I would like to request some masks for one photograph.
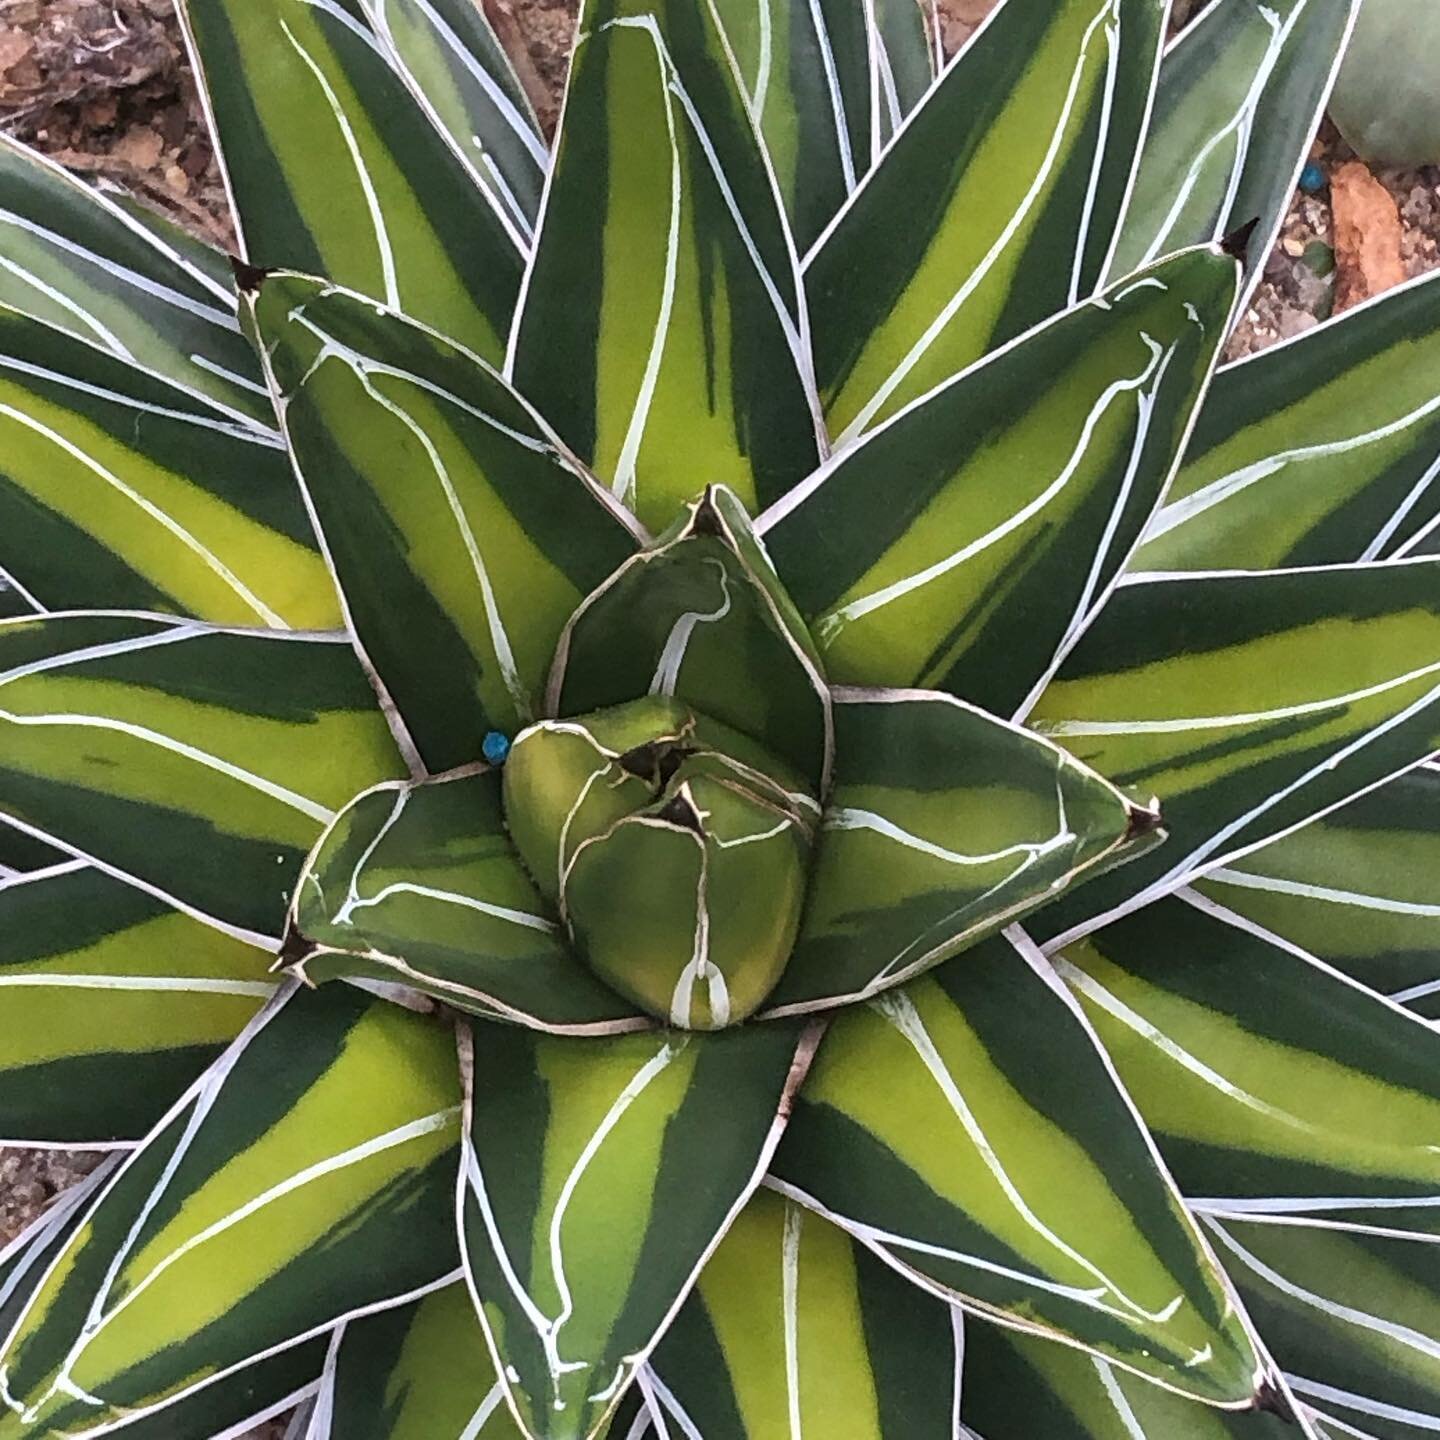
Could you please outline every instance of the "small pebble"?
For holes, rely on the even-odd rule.
[[[1300,188],[1307,194],[1317,194],[1326,187],[1326,177],[1324,171],[1320,165],[1314,162],[1309,162],[1302,170],[1299,181]]]
[[[495,766],[503,765],[511,748],[511,739],[500,731],[490,731],[484,737],[482,743],[482,754],[488,763]]]

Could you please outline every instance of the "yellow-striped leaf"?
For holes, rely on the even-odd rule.
[[[570,939],[522,866],[505,827],[499,771],[466,772],[424,784],[390,783],[365,792],[344,808],[315,849],[296,887],[285,954],[311,983],[341,976],[388,980],[438,998],[459,1009],[555,1031],[601,1033],[647,1027],[650,1022],[599,981],[572,952]]]
[[[728,1440],[888,1440],[898,1437],[949,1440],[960,1378],[959,1321],[943,1303],[920,1292],[837,1226],[766,1189],[751,1199],[709,1262],[656,1352],[654,1390],[673,1434]]]
[[[925,971],[1102,870],[1140,852],[1153,839],[1161,817],[1135,804],[1057,747],[946,695],[916,691],[840,690],[834,692],[836,764],[797,945],[766,1007],[783,1014],[865,999]]]
[[[0,309],[0,568],[20,594],[42,609],[127,608],[183,613],[218,623],[325,628],[340,624],[333,586],[319,554],[280,440],[274,434],[218,416],[208,403],[135,366],[18,312]]]
[[[1069,937],[1114,911],[1129,910],[1173,889],[1199,869],[1225,863],[1420,761],[1440,746],[1440,561],[1420,560],[1289,571],[1144,577],[1122,584],[1039,699],[1029,722],[1120,786],[1139,786],[1159,796],[1170,837],[1163,847],[1054,908],[1044,921],[1047,934]]]
[[[268,426],[273,418],[256,361],[236,318],[233,284],[216,270],[209,249],[189,239],[180,242],[163,227],[141,219],[114,198],[90,187],[42,156],[0,134],[0,305],[33,316],[98,348],[162,376],[236,420]]]
[[[653,529],[662,529],[707,482],[729,485],[752,512],[779,497],[815,467],[818,419],[808,376],[794,251],[724,40],[709,7],[689,0],[592,0],[582,16],[555,160],[511,356],[514,380],[587,464]]]
[[[495,372],[435,335],[352,295],[299,276],[272,276],[250,302],[281,404],[284,428],[361,651],[398,709],[420,760],[435,773],[477,760],[488,729],[511,734],[536,717],[556,643],[575,606],[637,548],[634,522],[564,454],[548,429]]]
[[[1011,931],[909,985],[842,1013],[833,1021],[772,1166],[772,1176],[788,1193],[837,1220],[922,1285],[1004,1321],[1060,1338],[1201,1400],[1237,1406],[1250,1402],[1265,1373],[1224,1283],[1088,1025],[1043,958],[1020,931]]]
[[[117,613],[9,620],[0,626],[0,813],[25,830],[122,874],[169,902],[251,939],[277,935],[303,859],[337,810],[365,786],[400,773],[399,759],[383,717],[343,635],[265,631],[228,631],[189,622]]]
[[[1217,252],[1196,249],[1065,314],[1004,352],[948,383],[831,463],[760,518],[759,527],[782,579],[814,630],[828,674],[840,683],[947,689],[997,714],[1011,715],[1046,676],[1108,593],[1165,489],[1223,334],[1235,290],[1236,266]]]
[[[141,1138],[212,1059],[241,1031],[276,987],[268,971],[273,955],[193,919],[75,859],[31,874],[0,880],[0,1134],[9,1143],[112,1144]]]
[[[297,993],[273,1001],[105,1187],[0,1342],[9,1406],[0,1412],[2,1440],[30,1440],[37,1434],[78,1433],[163,1409],[226,1379],[259,1358],[321,1333],[352,1313],[415,1295],[455,1274],[452,1190],[460,1107],[451,1040],[445,1029],[345,988],[319,996]]]
[[[1166,7],[1160,0],[1009,0],[953,62],[805,261],[806,289],[812,306],[816,373],[829,430],[841,442],[851,439],[1004,342],[1093,291],[1103,270],[1148,111]]]
[[[1337,70],[1359,0],[1219,0],[1207,6],[1163,58],[1150,126],[1109,274],[1117,277],[1179,247],[1217,239],[1258,220],[1248,251],[1251,284],[1257,281],[1293,192]]]
[[[219,146],[244,260],[258,267],[292,267],[325,276],[434,325],[496,363],[502,358],[522,270],[522,241],[499,202],[475,183],[475,175],[413,97],[367,20],[360,0],[182,0],[179,9]]]
[[[1432,1233],[1440,1178],[1440,1035],[1421,1020],[1203,898],[1184,895],[1159,902],[1065,948],[1055,962],[1079,998],[1185,1194],[1200,1205],[1261,1213],[1353,1213],[1381,1226],[1415,1225]]]
[[[1304,343],[1277,345],[1218,372],[1164,509],[1155,516],[1132,568],[1152,571],[1276,568],[1406,556],[1440,526],[1440,389],[1434,378],[1440,359],[1440,275],[1394,290],[1305,336]]]
[[[785,1024],[738,1027],[711,1034],[678,1032],[579,1039],[475,1022],[462,1031],[468,1135],[463,1162],[461,1216],[467,1271],[491,1348],[527,1437],[537,1440],[584,1440],[597,1435],[724,1233],[761,1177],[817,1038]]]

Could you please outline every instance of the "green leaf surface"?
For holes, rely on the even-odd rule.
[[[177,612],[220,623],[318,628],[339,626],[339,610],[279,439],[267,431],[220,417],[204,399],[33,318],[0,307],[0,567],[23,596],[44,609],[129,608]]]
[[[672,698],[742,732],[790,765],[820,794],[828,784],[833,748],[830,695],[806,629],[754,535],[742,504],[733,494],[715,486],[694,504],[672,538],[634,556],[585,600],[566,627],[556,651],[546,705],[550,716],[573,716],[617,705],[647,694]]]
[[[1069,946],[1056,959],[1057,968],[1075,991],[1186,1196],[1197,1204],[1265,1213],[1355,1212],[1380,1225],[1400,1225],[1402,1209],[1428,1210],[1433,1230],[1434,1198],[1440,1191],[1440,1153],[1430,1141],[1440,1123],[1440,1037],[1431,1026],[1201,897],[1165,899]]]
[[[549,160],[536,117],[506,54],[481,5],[469,0],[359,0],[417,102],[427,109],[469,168],[476,181],[529,244]]]
[[[290,892],[305,856],[337,810],[361,789],[401,771],[390,733],[343,635],[221,629],[154,617],[115,613],[16,619],[0,623],[0,812],[40,838],[100,863],[183,909],[250,939],[279,935]]]
[[[674,1433],[714,1440],[797,1440],[828,1436],[854,1440],[885,1440],[889,1437],[949,1437],[959,1378],[959,1328],[945,1304],[923,1294],[860,1244],[820,1216],[767,1190],[760,1190],[733,1224],[654,1354],[655,1390]]]
[[[1272,347],[1218,372],[1164,509],[1153,520],[1133,568],[1154,571],[1279,568],[1399,557],[1440,518],[1440,388],[1434,379],[1440,360],[1440,276],[1393,290],[1292,342]]]
[[[272,1002],[108,1183],[0,1343],[11,1407],[0,1413],[0,1437],[11,1440],[101,1426],[173,1405],[201,1385],[218,1384],[255,1361],[323,1331],[350,1314],[419,1293],[455,1271],[451,1190],[460,1109],[450,1039],[443,1028],[355,992],[338,990],[320,997],[300,993]]]
[[[1119,587],[1030,713],[1030,723],[1120,786],[1146,789],[1159,796],[1170,837],[1161,849],[1057,906],[1045,922],[1047,934],[1069,937],[1111,912],[1126,911],[1173,889],[1201,868],[1225,864],[1416,763],[1440,747],[1440,563],[1423,560],[1305,570],[1142,578]]]
[[[209,262],[198,263],[191,245],[181,244],[50,161],[5,136],[0,137],[0,305],[19,310],[170,380],[235,419],[268,427],[272,417],[253,353],[239,330],[232,283],[218,278]]]
[[[488,729],[512,734],[536,716],[557,639],[576,605],[637,548],[633,522],[567,458],[543,423],[494,371],[427,330],[317,281],[285,274],[268,279],[253,305],[301,482],[335,573],[358,648],[392,699],[424,764],[434,774],[478,759]]]
[[[1167,6],[1157,0],[1009,0],[951,64],[805,261],[805,285],[812,307],[817,380],[831,436],[846,442],[1010,339],[1088,294],[1098,283],[1130,177],[1148,108]]]
[[[1210,1219],[1217,1250],[1285,1372],[1296,1395],[1377,1440],[1412,1440],[1440,1429],[1440,1246],[1433,1237],[1422,1239],[1354,1226],[1279,1222],[1227,1215]]]
[[[1179,247],[1218,239],[1257,220],[1248,248],[1250,284],[1258,280],[1316,131],[1360,0],[1218,0],[1207,6],[1163,58],[1152,119],[1109,274],[1117,277]]]
[[[385,979],[435,997],[458,1009],[550,1030],[596,1033],[643,1027],[648,1023],[572,955],[568,938],[522,866],[506,831],[498,770],[465,773],[423,784],[389,783],[364,792],[341,811],[312,854],[296,888],[288,952],[309,950],[295,967],[310,982],[345,976]]]
[[[1440,872],[1440,768],[1432,764],[1414,769],[1235,863],[1209,872],[1194,889],[1372,988],[1432,1019],[1440,1017],[1440,919],[1436,879]]]
[[[511,353],[513,379],[586,463],[653,529],[663,529],[684,503],[712,482],[730,486],[753,512],[777,498],[815,468],[818,413],[811,392],[794,250],[722,35],[710,8],[687,0],[591,0],[582,16],[552,173]]]
[[[1147,1383],[1103,1360],[1049,1340],[967,1317],[965,1321],[961,1417],[984,1440],[1173,1440],[1297,1440],[1304,1433],[1272,1414],[1238,1414],[1188,1400],[1158,1385]]]
[[[772,1176],[788,1193],[837,1220],[915,1281],[997,1318],[1068,1341],[1198,1399],[1237,1406],[1249,1401],[1264,1371],[1222,1280],[1088,1024],[1037,950],[1018,930],[834,1020],[772,1166]]]
[[[467,1275],[496,1361],[527,1434],[537,1440],[579,1440],[596,1435],[695,1279],[702,1265],[761,1178],[817,1037],[786,1025],[739,1027],[708,1035],[681,1032],[578,1039],[476,1023],[462,1030],[462,1062],[467,1075],[467,1130],[460,1198]]]
[[[760,518],[759,528],[785,584],[812,628],[832,681],[945,689],[999,714],[1012,714],[1056,663],[1119,574],[1171,475],[1226,324],[1235,289],[1235,265],[1214,251],[1196,249],[1059,317],[1005,351],[952,380],[834,461]],[[996,20],[1024,7],[1009,0]]]
[[[1159,821],[1057,747],[946,695],[914,691],[841,690],[834,692],[837,760],[797,947],[767,1007],[781,1014],[864,999],[927,970],[1119,860],[1150,837]]]
[[[0,1134],[9,1143],[111,1144],[141,1139],[209,1063],[238,1035],[276,988],[268,972],[272,957],[76,860],[34,873],[0,880]]]
[[[502,358],[522,271],[521,238],[414,99],[354,0],[311,5],[303,0],[182,0],[179,11],[218,145],[244,259],[255,267],[290,267],[325,276],[439,328],[495,363]]]

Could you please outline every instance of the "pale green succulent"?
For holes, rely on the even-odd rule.
[[[1440,281],[1418,282],[1242,364],[1216,365],[1288,200],[1352,18],[1352,0],[1218,0],[1166,51],[1163,0],[1012,0],[940,71],[912,0],[597,0],[586,10],[553,150],[471,0],[187,0],[181,5],[243,236],[237,293],[224,257],[7,143],[0,156],[0,896],[0,1137],[117,1152],[0,1257],[0,1437],[219,1438],[294,1407],[304,1440],[1408,1440],[1440,1430],[1440,766]]]
[[[1440,165],[1440,9],[1428,0],[1365,0],[1336,82],[1330,110],[1345,139],[1365,159],[1385,165]]]

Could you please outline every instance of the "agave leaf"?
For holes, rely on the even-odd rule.
[[[583,714],[652,694],[674,698],[748,735],[807,777],[818,794],[827,786],[833,751],[830,696],[807,631],[754,534],[742,504],[731,492],[712,486],[668,540],[635,556],[586,599],[567,625],[557,649],[547,697],[547,713],[558,716]]]
[[[1298,1223],[1239,1216],[1206,1217],[1221,1259],[1266,1334],[1295,1394],[1360,1432],[1394,1438],[1419,1436],[1440,1429],[1440,1244],[1432,1237],[1403,1236],[1365,1227],[1308,1221]]]
[[[1190,1401],[1161,1386],[1148,1383],[1101,1359],[1040,1337],[966,1317],[963,1336],[964,1365],[960,1412],[965,1422],[987,1440],[1155,1440],[1299,1440],[1305,1433],[1273,1414],[1234,1413]]]
[[[213,128],[232,203],[243,259],[257,267],[291,267],[321,274],[436,326],[492,361],[501,360],[522,272],[522,241],[498,201],[474,183],[474,176],[413,98],[367,21],[359,0],[296,3],[292,0],[182,0],[178,10]]]
[[[948,68],[805,261],[806,289],[812,305],[816,375],[830,433],[842,445],[995,348],[1096,288],[1128,184],[1148,110],[1167,6],[1160,0],[1008,0]]]
[[[1158,851],[1057,906],[1045,921],[1047,933],[1066,938],[1171,891],[1200,869],[1223,865],[1417,763],[1440,745],[1440,614],[1434,606],[1440,563],[1420,560],[1305,570],[1146,577],[1121,585],[1039,700],[1030,722],[1119,785],[1149,788],[1161,801],[1171,839]]]
[[[33,597],[19,587],[17,582],[9,574],[0,573],[0,619],[8,619],[20,616],[32,616],[41,613],[40,607]]]
[[[1043,958],[1018,929],[904,987],[835,1018],[771,1169],[786,1192],[837,1220],[915,1281],[998,1319],[1061,1338],[1198,1399],[1235,1406],[1248,1403],[1265,1376],[1243,1321],[1092,1031]]]
[[[313,983],[343,975],[389,980],[438,998],[459,1009],[549,1030],[594,1033],[646,1027],[648,1022],[602,983],[571,953],[568,938],[545,904],[514,851],[504,824],[499,771],[464,772],[424,784],[393,782],[366,791],[341,811],[311,856],[295,889],[287,954],[302,956],[294,968]]]
[[[460,1208],[466,1268],[486,1335],[526,1435],[536,1440],[575,1440],[595,1436],[695,1280],[697,1273],[762,1176],[819,1034],[785,1025],[739,1027],[710,1034],[675,1032],[578,1039],[477,1023],[462,1027],[462,1068],[467,1077],[467,1138],[462,1165]]]
[[[1424,764],[1233,864],[1213,870],[1195,884],[1195,890],[1424,1016],[1435,1019],[1440,1002],[1440,905],[1437,901],[1436,875],[1440,875],[1440,767]]]
[[[22,595],[48,610],[97,607],[176,611],[219,623],[324,628],[340,624],[332,586],[315,544],[278,436],[220,417],[205,400],[17,311],[0,309],[0,566]]]
[[[285,274],[271,277],[249,304],[264,342],[289,444],[361,654],[398,710],[409,737],[412,759],[435,774],[478,759],[488,729],[512,734],[535,717],[557,639],[575,606],[638,546],[633,522],[561,452],[548,429],[494,371],[425,329],[318,281]]]
[[[945,1305],[922,1294],[871,1253],[824,1218],[763,1189],[751,1199],[710,1261],[656,1352],[654,1390],[676,1433],[724,1440],[784,1436],[843,1436],[847,1440],[950,1436],[959,1378],[959,1326]]]
[[[795,254],[721,31],[709,7],[689,0],[592,0],[582,16],[555,160],[511,353],[512,377],[586,463],[652,528],[660,529],[708,483],[726,483],[753,511],[777,498],[815,467],[818,418],[810,386]]]
[[[783,1014],[864,999],[908,980],[1118,861],[1153,834],[1160,817],[1132,803],[1099,776],[1031,733],[939,693],[861,690],[834,691],[837,762],[799,940],[768,1007]]]
[[[1154,518],[1132,568],[1155,571],[1275,568],[1381,559],[1410,554],[1410,545],[1440,521],[1440,394],[1433,378],[1440,359],[1440,276],[1429,276],[1350,311],[1296,341],[1273,347],[1218,372],[1164,509]]]
[[[1361,0],[1213,0],[1167,52],[1161,67],[1153,117],[1109,272],[1115,278],[1181,246],[1215,240],[1257,221],[1249,246],[1247,296],[1270,252],[1323,111]]]
[[[804,5],[772,0],[717,0],[717,12],[734,56],[742,90],[762,137],[777,178],[797,247],[807,251],[879,156],[880,150],[933,81],[935,58],[918,0],[818,0]]]
[[[480,5],[470,0],[360,0],[396,69],[471,170],[477,184],[486,190],[529,244],[549,159],[535,114],[503,48]]]
[[[116,356],[162,376],[235,420],[269,425],[269,406],[254,355],[238,327],[232,286],[156,227],[139,221],[111,197],[84,184],[50,161],[0,134],[0,305],[29,314]]]
[[[0,1436],[7,1440],[137,1418],[325,1330],[352,1314],[416,1295],[455,1273],[450,1196],[460,1107],[447,1033],[392,1005],[340,989],[322,996],[291,992],[276,998],[117,1171],[0,1342],[11,1407],[0,1414]]]
[[[77,860],[69,860],[47,870],[0,880],[0,1134],[9,1143],[45,1142],[81,1146],[138,1140],[157,1122],[172,1102],[244,1027],[276,988],[267,973],[272,955],[186,916]]]
[[[1433,1230],[1435,1196],[1440,1193],[1440,1155],[1431,1141],[1440,1121],[1440,1037],[1431,1026],[1210,901],[1185,894],[1153,905],[1067,947],[1055,964],[1077,994],[1187,1197],[1200,1206],[1261,1213],[1352,1212],[1376,1224],[1395,1225],[1407,1209]]]
[[[118,613],[19,619],[0,623],[0,813],[38,837],[101,864],[178,907],[255,941],[278,934],[291,887],[306,854],[339,807],[366,786],[400,770],[392,738],[342,635],[223,630],[194,623]]]
[[[836,459],[761,517],[758,527],[785,583],[815,632],[830,678],[842,683],[947,689],[998,714],[1012,714],[1053,667],[1109,592],[1171,475],[1224,330],[1235,290],[1235,266],[1216,252],[1196,249],[1064,315],[945,385]]]

